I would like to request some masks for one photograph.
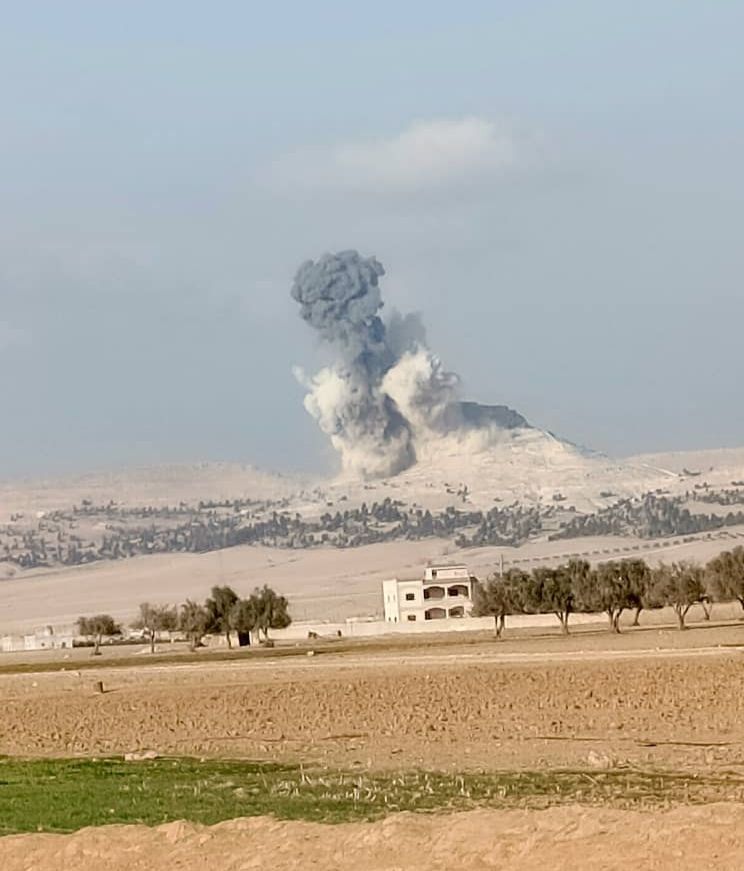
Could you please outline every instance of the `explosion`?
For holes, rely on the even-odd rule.
[[[429,452],[445,439],[468,443],[471,449],[483,449],[504,437],[505,431],[529,426],[520,414],[504,406],[487,406],[460,400],[460,377],[444,368],[439,358],[427,348],[424,327],[416,315],[393,315],[387,324],[379,317],[383,304],[378,280],[386,273],[376,257],[364,258],[355,250],[323,255],[318,261],[306,261],[297,272],[290,295],[300,304],[301,315],[337,353],[339,359],[310,378],[297,368],[295,374],[308,391],[304,404],[340,455],[344,473],[369,479],[394,475],[414,465],[423,452]]]

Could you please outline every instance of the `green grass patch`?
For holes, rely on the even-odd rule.
[[[439,772],[371,773],[311,770],[297,766],[262,764],[236,761],[171,758],[126,762],[122,758],[29,760],[0,759],[0,834],[40,831],[62,832],[111,823],[140,823],[155,825],[178,819],[210,824],[236,817],[269,814],[280,818],[319,821],[332,823],[375,819],[392,812],[462,810],[474,807],[538,808],[567,803],[599,804],[620,807],[652,807],[726,800],[744,801],[744,779],[733,775],[699,776],[637,770],[512,772],[453,775]]]

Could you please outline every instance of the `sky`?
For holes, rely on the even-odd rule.
[[[511,405],[540,427],[611,455],[744,444],[744,286],[744,196],[743,3],[655,0],[651,3],[497,0],[486,2],[240,2],[31,0],[0,5],[0,478],[35,477],[131,465],[204,460],[240,461],[278,470],[328,471],[333,453],[304,408],[293,365],[312,371],[326,362],[328,352],[300,319],[288,290],[300,262],[352,247],[383,262],[385,311],[421,312],[432,349],[462,377],[466,399]]]

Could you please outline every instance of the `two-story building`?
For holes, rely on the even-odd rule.
[[[412,623],[444,619],[457,619],[469,616],[473,606],[473,580],[464,564],[454,565],[433,565],[426,568],[423,577],[404,579],[399,577],[382,582],[385,621],[391,623]]]

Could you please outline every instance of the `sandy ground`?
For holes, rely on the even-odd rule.
[[[137,826],[117,826],[83,830],[72,835],[31,835],[0,839],[0,866],[5,871],[75,868],[79,871],[151,871],[162,868],[196,871],[206,868],[234,871],[270,868],[279,871],[312,867],[329,871],[354,868],[360,871],[449,871],[456,869],[498,869],[504,871],[573,871],[578,868],[596,871],[693,871],[739,871],[744,865],[744,805],[718,804],[653,813],[572,807],[533,811],[473,811],[450,815],[397,815],[375,823],[330,826],[259,818],[229,821],[209,828],[176,821],[153,829]]]

